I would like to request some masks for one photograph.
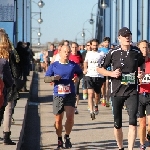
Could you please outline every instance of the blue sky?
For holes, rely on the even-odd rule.
[[[77,35],[78,32],[82,31],[83,25],[83,24],[86,20],[90,19],[90,16],[93,5],[97,3],[99,1],[97,0],[42,0],[45,2],[45,6],[41,9],[43,22],[40,26],[42,35],[40,39],[41,43],[44,44],[47,42],[53,42],[57,37],[57,40],[62,41],[60,40],[65,39],[75,41],[76,36],[77,36],[78,42],[80,45],[82,42],[82,38],[81,33]],[[84,27],[89,31],[85,31],[85,39],[88,40],[92,37],[91,36],[90,31],[92,34],[92,25],[89,24],[89,22],[86,22]],[[40,10],[39,9],[38,6],[34,3],[32,3],[32,12],[36,12]],[[32,20],[32,27],[38,27],[39,25],[37,21],[36,20]],[[93,8],[93,13],[96,14],[97,10],[97,5]],[[36,38],[37,34],[34,32],[32,37]],[[39,19],[38,18],[40,17],[38,15],[33,18]],[[33,1],[37,2],[40,0],[35,0]]]

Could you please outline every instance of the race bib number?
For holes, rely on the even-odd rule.
[[[149,84],[150,82],[150,74],[145,74],[145,75],[142,81],[142,84]]]
[[[132,73],[128,74],[122,74],[122,77],[121,84],[126,85],[131,84],[135,84],[135,73]]]
[[[58,94],[67,94],[71,93],[70,86],[70,84],[68,85],[59,84],[58,87]]]
[[[96,70],[98,66],[98,63],[95,63],[91,65],[88,67],[88,72],[91,74],[95,73],[94,74],[98,72]]]

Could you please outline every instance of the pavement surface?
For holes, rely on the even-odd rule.
[[[27,109],[28,97],[29,99],[30,92],[20,92],[20,99],[19,99],[15,108],[15,111],[13,116],[15,120],[15,122],[16,123],[12,124],[11,129],[11,138],[13,142],[16,142],[16,145],[3,145],[3,141],[0,141],[0,150],[20,150],[21,142],[22,144],[22,139],[24,132],[24,118],[26,117],[26,113],[25,113]],[[28,76],[27,87],[28,91],[30,88],[30,84],[31,86],[33,71],[32,73],[31,71],[30,76]],[[0,137],[3,137],[3,123],[2,126],[0,128]]]
[[[33,84],[36,88],[34,96],[29,100],[33,103],[28,107],[27,119],[25,131],[26,136],[24,138],[24,142],[21,150],[55,150],[57,147],[57,137],[55,133],[54,124],[54,117],[52,111],[52,94],[53,86],[44,82],[44,73],[40,73],[35,77],[38,78],[33,80],[37,83]],[[87,110],[87,100],[82,100],[82,98],[80,95],[80,102],[78,107],[79,113],[78,115],[75,115],[75,123],[72,131],[70,135],[71,141],[73,146],[72,149],[75,150],[118,150],[114,136],[113,131],[113,119],[111,107],[107,108],[103,106],[99,105],[99,113],[96,117],[96,119],[92,121],[89,113]],[[128,125],[128,117],[127,112],[123,109],[123,124],[124,140],[124,144],[125,150],[127,150],[127,146],[128,142],[127,143]],[[134,150],[139,150],[139,140],[137,137]],[[65,122],[65,118],[63,119],[63,126]],[[81,93],[83,91],[80,89]],[[64,136],[64,130],[63,133]]]
[[[18,102],[16,107],[14,116],[15,120],[15,124],[13,124],[11,129],[12,133],[11,139],[18,144],[15,146],[4,146],[0,141],[0,150],[55,150],[57,147],[57,137],[55,133],[54,124],[54,117],[52,111],[52,98],[53,86],[49,84],[44,83],[44,73],[34,73],[33,76],[33,81],[31,76],[28,77],[29,80],[27,85],[29,90],[31,83],[32,87],[30,90],[30,93],[21,93],[21,98]],[[113,119],[111,107],[107,108],[103,106],[99,105],[99,113],[96,117],[96,119],[92,121],[89,113],[87,110],[87,100],[82,100],[82,95],[80,95],[80,102],[78,107],[79,113],[78,115],[75,115],[75,123],[72,131],[70,135],[71,140],[73,147],[70,149],[75,150],[118,150],[114,136],[113,131]],[[128,125],[128,117],[127,112],[123,109],[123,122],[124,142],[125,150],[127,150],[127,146],[128,142],[127,143]],[[139,150],[139,140],[137,137],[134,150]],[[0,127],[0,137],[2,137],[3,127]],[[63,126],[66,118],[64,116]],[[80,93],[82,90],[80,87]],[[65,133],[63,130],[63,136]]]

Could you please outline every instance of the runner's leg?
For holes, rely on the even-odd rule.
[[[139,122],[139,134],[140,144],[143,145],[145,144],[146,130],[146,113],[145,115],[146,106],[143,102],[142,104],[143,99],[144,101],[145,99],[144,95],[141,95],[140,93],[139,98],[139,103],[138,110],[139,114],[138,112],[139,116],[138,120]]]
[[[128,97],[125,102],[126,104],[129,117],[129,125],[128,140],[128,148],[129,150],[133,150],[135,142],[137,135],[137,117],[138,109],[139,99],[138,95],[132,95]]]
[[[72,128],[74,124],[74,107],[70,106],[64,106],[64,108],[66,112],[66,116],[65,129],[66,135],[69,135],[71,132]]]
[[[122,97],[113,97],[111,98],[112,100],[113,109],[114,121],[114,133],[117,143],[117,144],[120,150],[121,149],[123,148],[123,139],[122,124],[122,107],[124,102],[124,98]]]

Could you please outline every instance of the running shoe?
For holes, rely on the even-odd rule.
[[[106,107],[110,107],[110,106],[109,102],[106,102]]]
[[[62,140],[58,140],[58,145],[57,149],[63,149],[63,141]]]
[[[146,146],[145,145],[141,145],[140,148],[140,150],[146,150]]]
[[[76,107],[75,109],[75,114],[79,114],[79,113]]]
[[[64,138],[65,148],[72,148],[72,143],[71,145],[70,139],[68,136],[67,138],[65,134]]]
[[[98,115],[99,112],[98,107],[95,107],[94,114],[97,115]]]
[[[88,96],[88,94],[86,93],[84,94],[83,95],[83,100],[87,100]]]
[[[104,99],[102,99],[101,104],[102,106],[106,106],[106,100]]]
[[[95,114],[93,113],[89,114],[91,115],[92,120],[96,119],[95,116]]]

